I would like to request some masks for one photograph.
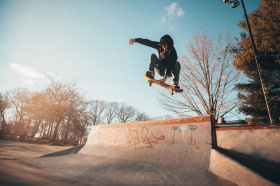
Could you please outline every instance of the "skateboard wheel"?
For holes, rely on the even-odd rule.
[[[175,94],[174,93],[174,89],[171,89],[171,95]]]
[[[148,80],[149,86],[152,86],[152,81],[150,80]]]

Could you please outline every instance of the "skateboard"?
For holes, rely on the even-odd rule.
[[[153,82],[155,84],[163,87],[170,90],[171,91],[171,95],[175,94],[173,93],[176,92],[183,92],[183,90],[179,88],[174,88],[174,87],[170,85],[165,83],[161,83],[158,81],[154,79],[152,79],[148,77],[145,75],[143,76],[148,80],[149,86],[151,86]]]

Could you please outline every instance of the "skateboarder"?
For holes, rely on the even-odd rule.
[[[180,88],[179,85],[180,64],[177,60],[177,55],[176,51],[174,47],[173,39],[168,35],[164,35],[160,40],[160,42],[151,41],[147,39],[138,38],[129,40],[129,44],[131,45],[135,42],[151,47],[157,50],[158,51],[159,59],[155,54],[151,54],[149,64],[149,69],[146,73],[146,76],[153,79],[155,74],[154,70],[155,68],[157,72],[160,76],[164,76],[164,78],[159,80],[161,84],[162,83],[166,83],[167,78],[172,76],[173,80],[172,79],[171,85],[176,88]]]

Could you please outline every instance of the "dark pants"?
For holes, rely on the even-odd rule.
[[[155,54],[151,54],[149,64],[149,71],[153,72],[154,74],[154,70],[155,68],[157,72],[160,76],[164,76],[166,74],[167,66],[166,66],[161,63],[160,62],[158,58]],[[176,62],[172,70],[171,69],[171,73],[173,80],[174,81],[170,84],[179,84],[179,81],[180,67],[181,69],[180,64],[177,60]]]

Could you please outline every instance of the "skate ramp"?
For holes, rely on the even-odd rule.
[[[218,148],[214,149],[216,142],[216,134],[210,116],[203,116],[199,117],[194,117],[142,122],[93,126],[90,133],[86,145],[67,151],[59,152],[40,158],[23,160],[23,162],[57,173],[66,177],[75,178],[90,182],[94,185],[118,186],[129,185],[170,185],[174,186],[183,185],[205,185],[209,186],[224,185],[228,186],[233,185],[278,185],[279,172],[277,168],[271,166],[233,152],[227,149]],[[218,137],[218,144],[224,142]]]
[[[194,165],[197,167],[207,167],[211,149],[211,124],[209,115],[202,117],[198,117],[174,119],[154,121],[139,122],[135,123],[119,124],[97,126],[93,126],[88,138],[88,140],[84,147],[78,153],[114,158],[135,160],[140,162],[144,161],[162,164],[166,165],[166,164],[190,166]]]
[[[211,121],[210,116],[203,116],[201,117],[196,117],[172,119],[131,123],[93,126],[89,135],[87,143],[84,146],[77,154],[73,154],[62,156],[39,158],[32,161],[26,162],[59,174],[68,177],[73,177],[91,182],[95,185],[174,185],[236,185],[217,176],[208,171],[210,160],[210,155],[212,146],[211,133]]]

